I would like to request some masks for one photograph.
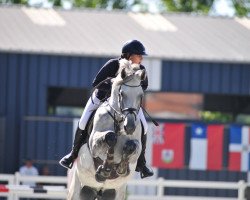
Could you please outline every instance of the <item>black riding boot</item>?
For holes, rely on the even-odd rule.
[[[140,172],[141,178],[145,178],[148,177],[153,176],[154,173],[153,172],[151,168],[146,166],[146,162],[145,155],[146,146],[147,134],[144,134],[143,132],[141,139],[142,146],[142,150],[137,162],[136,171],[139,172]]]
[[[73,145],[72,151],[67,155],[62,158],[59,162],[63,167],[70,169],[72,168],[74,160],[77,158],[79,150],[80,150],[81,146],[85,143],[86,143],[87,134],[85,130],[82,130],[78,127],[76,131],[74,140]]]

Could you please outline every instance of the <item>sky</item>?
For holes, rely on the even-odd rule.
[[[234,16],[235,12],[235,10],[233,6],[233,4],[231,0],[215,0],[215,1],[211,10],[210,13],[212,15],[228,16],[230,17]]]

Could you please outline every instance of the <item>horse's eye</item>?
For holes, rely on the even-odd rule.
[[[124,92],[122,91],[121,90],[119,94],[121,95],[119,96],[124,96]]]

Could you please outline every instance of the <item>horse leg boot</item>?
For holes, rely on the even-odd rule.
[[[135,153],[137,148],[138,148],[139,144],[138,140],[127,140],[123,148],[122,157],[121,162],[120,162],[118,167],[116,171],[117,173],[118,174],[123,177],[127,176],[130,172],[129,165],[129,158]]]
[[[73,145],[72,151],[67,155],[62,158],[59,162],[63,167],[70,169],[72,168],[74,160],[77,158],[78,154],[79,151],[81,146],[85,143],[86,143],[87,134],[85,130],[82,130],[78,127],[76,131],[74,140]]]
[[[76,131],[75,138],[73,143],[73,147],[71,152],[60,160],[59,163],[64,167],[70,169],[72,168],[74,160],[77,158],[79,150],[80,150],[81,146],[87,142],[86,140],[87,138],[87,132],[85,129],[89,120],[90,117],[93,111],[97,109],[99,107],[100,101],[96,96],[97,95],[93,95],[93,97],[89,99],[86,105],[79,122],[78,127]]]
[[[142,150],[137,162],[136,171],[139,172],[140,172],[141,178],[145,178],[148,177],[153,176],[154,173],[153,172],[151,168],[146,165],[145,153],[146,147],[147,134],[143,134],[141,138],[142,148]]]
[[[111,173],[112,167],[114,160],[114,148],[117,142],[117,137],[116,133],[113,132],[109,132],[105,135],[104,140],[107,144],[108,145],[107,156],[106,160],[104,161],[102,165],[101,165],[97,168],[95,177],[98,182],[103,182],[109,177]]]

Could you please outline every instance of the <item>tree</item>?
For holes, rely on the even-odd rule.
[[[75,0],[74,2],[74,6],[77,7],[95,8],[106,8],[108,5],[108,0]]]
[[[143,5],[142,0],[129,0],[131,1],[123,0],[73,0],[73,6],[76,7],[95,8],[100,8],[113,10],[111,9],[124,9],[131,10],[133,6],[138,5]],[[28,4],[28,0],[0,0],[0,4],[3,3],[3,4],[7,3],[20,4]],[[62,4],[62,0],[47,0],[51,2],[52,2],[54,6],[61,6]],[[40,3],[44,0],[40,0],[39,3],[41,7],[42,5],[42,3]],[[70,1],[72,0],[68,0]]]
[[[234,6],[236,13],[236,15],[241,16],[248,16],[250,12],[250,0],[240,0],[242,1],[236,0],[232,0],[232,2]]]
[[[188,12],[208,14],[213,4],[217,0],[156,0],[154,4],[157,4],[158,10],[160,12],[165,10],[173,12]],[[73,7],[99,8],[108,9],[110,10],[115,9],[120,9],[131,10],[136,7],[138,11],[144,12],[148,12],[150,9],[148,4],[142,0],[85,0],[73,0]],[[240,16],[250,16],[250,0],[231,0],[235,10],[235,15]],[[29,0],[0,0],[0,3],[27,4]],[[40,0],[41,7],[43,1],[48,1],[52,2],[54,6],[61,6],[63,0]],[[72,0],[67,1],[72,2]]]
[[[137,4],[141,4],[141,0],[133,0],[128,3],[128,1],[126,0],[74,0],[73,4],[75,8],[76,7],[94,8],[112,9],[126,9],[130,10],[133,6]],[[61,0],[55,0],[54,6],[55,5],[60,6],[61,2]]]
[[[213,4],[214,0],[162,0],[166,7],[168,11],[179,12],[197,12],[208,13],[208,12]]]
[[[168,11],[177,12],[188,12],[201,13],[208,14],[208,13],[213,5],[213,3],[216,1],[214,0],[162,0]],[[235,14],[238,16],[245,16],[249,15],[250,11],[250,0],[232,0],[232,4],[233,4],[235,10]]]
[[[132,7],[133,6],[137,4],[141,4],[141,0],[133,0],[128,2],[127,0],[75,0],[74,5],[77,7],[97,8],[114,9],[131,9]]]

